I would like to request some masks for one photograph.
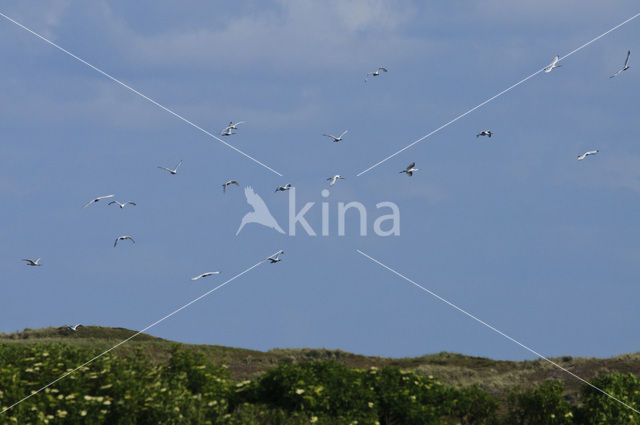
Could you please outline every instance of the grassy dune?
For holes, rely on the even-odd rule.
[[[185,349],[202,352],[212,362],[225,365],[235,380],[241,380],[259,375],[283,362],[292,363],[322,360],[333,360],[355,369],[389,366],[432,376],[449,385],[461,387],[477,384],[481,389],[501,398],[509,389],[519,385],[523,388],[531,388],[549,379],[563,380],[567,399],[575,399],[581,382],[543,360],[525,361],[501,361],[446,352],[411,358],[388,358],[359,355],[337,350],[307,348],[291,349],[274,349],[266,352],[214,345],[192,345],[178,343],[144,334],[141,334],[114,350],[115,355],[124,356],[140,348],[152,362],[166,363],[170,356],[170,348],[177,343]],[[65,328],[26,329],[21,332],[0,334],[0,344],[26,344],[59,343],[105,350],[136,333],[132,330],[97,326],[87,326],[74,333]],[[567,356],[551,359],[556,363],[585,379],[618,372],[640,375],[640,354],[634,353],[605,359],[593,358],[578,358]]]

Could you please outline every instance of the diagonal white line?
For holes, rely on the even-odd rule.
[[[373,165],[357,174],[358,177],[362,175],[422,141],[437,133],[462,118],[478,109],[527,81],[543,71],[547,67],[545,66],[495,95],[463,113],[446,123],[425,135]],[[640,13],[638,13],[622,22],[570,52],[559,58],[559,62],[578,52],[596,41],[629,22],[638,17]]]
[[[53,381],[24,397],[18,401],[2,410],[0,414],[2,414],[54,384],[70,375],[108,353],[142,333],[153,327],[210,294],[257,267],[266,261],[265,259],[237,274],[228,280],[203,294],[151,324],[122,341],[103,352],[99,354],[82,364],[62,375]]]
[[[89,67],[116,83],[122,86],[146,100],[200,131],[230,148],[279,176],[283,176],[282,174],[251,156],[194,123],[181,115],[166,107],[102,70],[77,56],[36,32],[4,14],[0,12],[0,16],[15,24],[25,30],[61,51]]]
[[[360,250],[356,249],[358,253],[417,287],[464,314],[483,325],[502,336],[518,345],[537,356],[598,391],[623,405],[636,413],[640,413],[640,412],[631,406],[605,391],[597,387],[591,383],[575,374],[534,350],[487,323],[433,292],[388,266],[368,255]]]

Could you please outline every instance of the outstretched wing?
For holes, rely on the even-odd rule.
[[[248,204],[252,206],[255,211],[268,210],[266,205],[260,196],[255,193],[251,186],[249,186],[244,189],[246,199]]]
[[[341,138],[349,131],[347,130],[343,131],[340,135],[339,138]]]
[[[93,199],[83,205],[82,208],[84,208],[91,204],[95,202],[95,199]]]
[[[408,170],[414,167],[416,164],[417,163],[413,162],[407,167],[407,171]]]
[[[624,68],[626,68],[628,65],[630,54],[630,49],[627,54],[626,59],[624,64]]]
[[[384,72],[388,72],[388,70],[386,68],[382,67],[380,67],[379,70],[382,70]]]

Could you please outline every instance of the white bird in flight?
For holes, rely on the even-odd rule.
[[[22,259],[22,261],[26,261],[28,266],[41,266],[40,262],[39,264],[40,258],[38,258],[34,260],[30,259]]]
[[[226,189],[229,185],[233,184],[237,186],[239,186],[239,183],[235,180],[230,180],[222,184],[224,194],[225,192],[226,194]]]
[[[128,201],[124,203],[121,203],[115,200],[110,202],[109,201],[108,205],[117,204],[121,209],[125,207],[126,205],[130,204],[134,206],[136,206],[136,203],[131,201]]]
[[[81,324],[77,324],[72,326],[67,326],[67,330],[68,329],[73,332],[77,332],[78,328],[78,327],[82,326]]]
[[[121,240],[125,240],[127,239],[132,241],[135,245],[135,241],[131,236],[127,235],[125,235],[117,237],[114,243],[114,247],[116,247],[117,243]]]
[[[274,255],[265,259],[265,261],[270,261],[271,264],[276,263],[281,261],[282,260],[278,257],[282,254],[284,254],[284,251],[280,250]]]
[[[630,49],[627,54],[625,62],[623,67],[614,74],[609,77],[612,78],[613,78],[620,74],[621,72],[625,71],[631,67],[628,65],[629,61],[630,53]]]
[[[414,172],[420,170],[417,168],[415,168],[415,162],[413,162],[408,166],[407,166],[405,170],[404,170],[399,173],[406,173],[408,176],[412,176]]]
[[[199,275],[192,278],[190,279],[193,281],[197,280],[201,278],[207,277],[212,275],[216,275],[222,273],[219,271],[215,271],[217,272],[207,272]]]
[[[387,72],[389,71],[387,69],[383,67],[379,67],[376,71],[368,73],[367,74],[365,78],[365,83],[367,82],[370,75],[374,77],[380,75],[380,71]]]
[[[231,129],[237,130],[238,128],[237,126],[241,124],[246,123],[246,121],[240,121],[234,124],[232,121],[230,121],[228,126],[223,129],[223,133],[224,132],[228,130],[233,130]],[[234,132],[233,134],[235,134]]]
[[[577,157],[578,160],[582,160],[586,158],[588,156],[597,154],[600,151],[598,150],[590,150],[592,151],[588,151],[582,154]]]
[[[492,131],[490,130],[484,130],[482,131],[476,135],[476,137],[483,136],[488,136],[490,139],[492,135]]]
[[[223,136],[228,136],[233,135],[238,133],[234,132],[231,131],[232,129],[228,127],[221,132],[222,137]]]
[[[324,134],[322,135],[330,138],[333,139],[333,142],[340,142],[345,134],[349,131],[348,130],[344,130],[338,137],[336,137],[330,134]]]
[[[335,184],[338,179],[343,179],[345,178],[340,175],[335,175],[332,177],[327,178],[328,181],[330,181],[329,185],[332,186]]]
[[[552,61],[544,70],[545,73],[548,73],[552,71],[552,69],[557,68],[563,66],[561,65],[557,65],[558,60],[559,62],[559,57],[557,54]]]
[[[282,191],[286,191],[288,190],[293,186],[289,183],[285,184],[287,185],[277,187],[275,190],[275,192]]]
[[[102,199],[110,198],[116,196],[113,194],[109,195],[108,195],[97,197],[84,204],[82,208],[84,208],[94,203],[98,202]]]
[[[167,171],[171,174],[173,175],[177,174],[177,170],[180,165],[181,165],[183,161],[181,160],[175,167],[174,169],[170,169],[165,167],[158,166],[157,168],[159,168]]]

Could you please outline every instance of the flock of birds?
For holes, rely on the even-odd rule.
[[[223,137],[238,134],[232,130],[239,130],[238,125],[246,123],[246,121],[239,121],[235,123],[231,120],[228,125],[223,128],[220,133]],[[387,68],[381,66],[374,71],[366,74],[364,81],[367,83],[370,77],[375,77],[388,72]],[[629,61],[631,52],[628,50],[623,67],[608,78],[614,78],[630,68]],[[88,201],[81,208],[85,208],[102,200],[113,198],[115,194],[110,194],[96,197]],[[404,174],[410,177],[420,169],[415,167],[416,163],[412,162],[399,173]],[[558,63],[560,59],[557,54],[548,66],[544,68],[544,73],[549,73],[554,69],[561,67]],[[329,138],[335,143],[341,142],[349,130],[345,130],[337,136],[325,133],[322,135]],[[116,200],[112,200],[107,205],[117,205],[121,210],[128,205],[136,206],[136,203],[132,201],[120,202]],[[119,235],[114,242],[114,249],[118,244],[118,242],[128,240],[135,245],[135,239],[130,235]],[[177,163],[173,169],[161,166],[157,167],[173,175],[178,174],[178,168],[183,164],[182,160]],[[220,274],[220,271],[204,272],[190,279],[194,281],[211,276]],[[274,255],[263,260],[274,264],[281,261],[280,256],[285,252],[281,250]],[[21,261],[25,261],[27,266],[43,266],[40,262],[41,258],[32,259],[30,258],[25,258]],[[226,193],[228,187],[232,185],[241,186],[237,180],[231,179],[222,184],[223,193]],[[589,156],[597,154],[600,150],[592,149],[579,155],[577,159],[581,161]],[[329,187],[335,185],[338,180],[345,179],[342,175],[337,174],[326,179],[329,181]],[[476,138],[483,137],[491,138],[494,133],[490,130],[483,130],[476,134]],[[276,187],[275,192],[285,192],[293,187],[289,182],[285,185]],[[81,324],[77,324],[72,326],[67,326],[67,329],[73,332],[77,332]]]

